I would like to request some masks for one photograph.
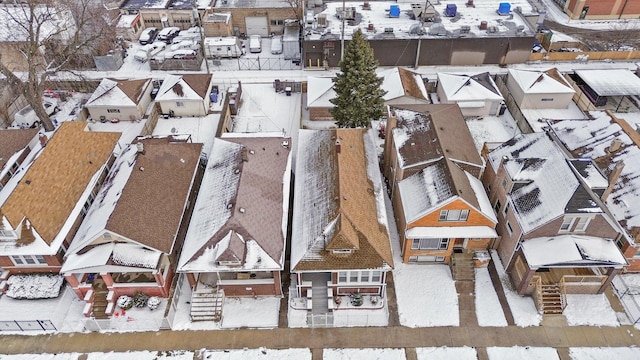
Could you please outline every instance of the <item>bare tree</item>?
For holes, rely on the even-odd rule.
[[[33,109],[47,131],[54,131],[54,125],[43,108],[42,96],[47,87],[48,80],[59,71],[69,69],[81,55],[91,53],[104,42],[99,39],[109,38],[113,24],[104,16],[105,12],[100,1],[90,0],[70,0],[64,1],[44,0],[35,1],[0,7],[0,16],[3,20],[3,26],[11,30],[10,36],[3,41],[11,41],[15,50],[13,58],[4,52],[0,52],[0,73],[6,77],[9,83],[18,93],[22,93],[28,103]]]

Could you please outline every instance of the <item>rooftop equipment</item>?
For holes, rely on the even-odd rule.
[[[445,10],[445,16],[448,17],[455,17],[457,13],[457,5],[455,4],[447,4]]]
[[[400,10],[399,5],[390,5],[389,13],[389,17],[394,18],[399,18],[400,16]]]
[[[498,8],[497,13],[502,16],[511,14],[510,13],[510,7],[511,7],[510,3],[499,3],[499,7]]]

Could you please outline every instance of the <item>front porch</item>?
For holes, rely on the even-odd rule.
[[[266,296],[282,296],[282,291],[279,271],[229,271],[225,272],[185,273],[191,287],[194,291],[212,289],[216,289],[223,290],[227,296],[249,297]]]

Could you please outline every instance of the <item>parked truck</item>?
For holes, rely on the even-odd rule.
[[[242,44],[240,40],[236,37],[206,37],[204,43],[205,53],[208,58],[235,58],[239,57],[243,55]]]

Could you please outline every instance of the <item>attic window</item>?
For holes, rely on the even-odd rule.
[[[354,251],[351,249],[333,249],[332,252],[334,254],[350,254]]]
[[[0,241],[15,240],[19,239],[18,238],[16,231],[12,230],[4,230],[0,229]]]
[[[235,260],[231,261],[217,261],[218,265],[223,266],[237,266],[241,265],[241,264],[239,260]]]

